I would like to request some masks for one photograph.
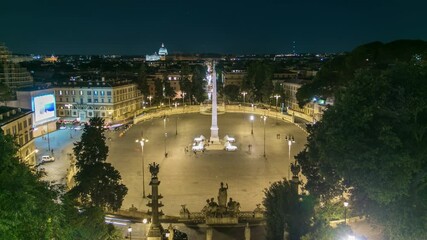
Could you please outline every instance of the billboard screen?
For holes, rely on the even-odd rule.
[[[34,114],[35,122],[39,122],[41,121],[48,120],[47,119],[56,117],[56,113],[55,98],[53,94],[49,94],[49,95],[38,96],[33,98],[33,105],[32,103]]]

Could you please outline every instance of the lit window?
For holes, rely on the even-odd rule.
[[[62,95],[62,90],[60,90],[59,93],[59,95]]]

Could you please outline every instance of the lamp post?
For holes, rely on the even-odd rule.
[[[148,140],[143,138],[139,140],[136,140],[136,142],[139,142],[141,146],[141,173],[143,181],[143,198],[145,198],[146,197],[145,192],[145,167],[143,151],[144,151],[144,146],[145,142],[148,142]]]
[[[248,92],[244,91],[240,93],[243,95],[243,101],[245,104],[245,97],[247,93]]]
[[[253,128],[254,116],[252,115],[250,116],[251,126],[251,135],[253,135]]]
[[[185,98],[186,92],[182,92],[182,93],[183,107],[185,104]]]
[[[279,94],[275,94],[274,97],[276,100],[276,110],[277,112],[278,98],[280,98],[280,95]]]
[[[347,210],[349,203],[346,201],[344,201],[344,211],[345,221],[345,225],[347,225],[347,220],[346,222],[347,216]]]
[[[150,95],[146,98],[148,98],[150,103],[150,107],[151,107],[151,103],[153,96]]]
[[[291,155],[291,147],[293,143],[294,145],[295,141],[293,136],[286,136],[284,140],[288,142],[288,158],[289,162],[288,173],[288,180],[290,180],[290,171]]]
[[[130,240],[132,239],[132,235],[131,237],[132,232],[132,228],[133,227],[129,226],[127,231],[128,231],[129,236]]]
[[[167,143],[167,139],[166,124],[167,116],[165,115],[163,119],[164,131],[164,155],[166,159],[167,157],[167,147],[166,149]]]
[[[263,146],[264,144],[263,151],[264,152],[263,155],[265,159],[266,157],[265,143],[266,137],[266,133],[265,135],[266,131],[266,123],[267,117],[268,116],[264,115],[260,117],[262,118],[260,119],[263,119],[264,125],[264,139],[263,144],[264,142]]]

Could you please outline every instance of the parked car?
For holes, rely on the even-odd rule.
[[[42,156],[41,161],[42,163],[47,162],[51,162],[55,161],[54,157],[53,156],[45,155],[46,156]]]

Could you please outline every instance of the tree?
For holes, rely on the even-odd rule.
[[[288,180],[281,180],[283,181],[274,182],[269,188],[264,190],[265,196],[263,202],[266,209],[267,240],[283,239],[285,230],[288,232],[290,240],[298,240],[309,231],[312,217],[313,214],[314,200],[311,196],[299,195],[294,187]]]
[[[137,81],[138,88],[143,96],[146,97],[150,94],[149,90],[149,86],[148,84],[146,67],[145,63],[142,63],[138,74]]]
[[[226,85],[224,88],[224,93],[227,98],[232,101],[236,101],[239,97],[240,94],[239,93],[240,89],[239,86],[231,84],[232,85]]]
[[[190,98],[190,103],[191,105],[192,93],[192,84],[190,80],[189,81],[190,70],[191,72],[189,65],[186,63],[185,62],[182,66],[181,70],[181,74],[179,82],[180,87],[181,91],[186,93],[186,96],[189,100]]]
[[[206,82],[204,81],[207,69],[205,67],[200,65],[196,65],[193,70],[192,85],[192,92],[197,102],[203,102],[206,98],[206,92],[205,88]]]
[[[155,91],[154,96],[155,101],[161,103],[164,98],[164,97],[163,81],[161,79],[158,79],[154,80]]]
[[[365,214],[384,226],[386,237],[393,239],[421,239],[427,235],[427,168],[427,134],[427,101],[425,97],[427,93],[427,67],[410,63],[396,63],[382,70],[371,68],[358,70],[354,76],[337,95],[335,105],[330,107],[325,113],[322,121],[313,126],[306,149],[297,158],[308,181],[306,187],[310,192],[330,198],[338,195],[339,189],[350,189],[352,207],[361,214]]]
[[[388,43],[374,42],[356,47],[352,52],[337,56],[330,61],[323,65],[321,69],[316,76],[313,81],[302,86],[297,93],[297,97],[300,107],[311,101],[314,96],[327,97],[337,97],[337,94],[354,78],[354,74],[360,69],[368,68],[382,71],[388,68],[389,65],[401,62],[409,62],[414,60],[414,56],[416,56],[415,60],[422,61],[427,58],[427,42],[419,40],[399,40]]]
[[[248,65],[247,71],[247,75],[244,79],[242,83],[242,91],[246,91],[254,95],[255,101],[259,101],[268,102],[270,98],[273,89],[272,78],[271,80],[272,74],[272,69],[269,63],[263,62],[253,62]]]
[[[121,207],[123,199],[127,192],[126,186],[121,183],[121,177],[119,172],[109,163],[105,162],[108,155],[108,146],[106,146],[104,132],[104,120],[96,117],[90,119],[88,124],[85,126],[81,141],[74,143],[74,154],[76,158],[76,164],[78,171],[75,177],[76,185],[71,191],[72,195],[80,200],[84,207],[94,207],[92,206],[117,210]]]
[[[176,96],[176,92],[175,91],[171,86],[170,81],[169,81],[166,73],[163,77],[164,94],[167,99],[168,97],[169,103],[169,107],[170,105],[170,100]]]

